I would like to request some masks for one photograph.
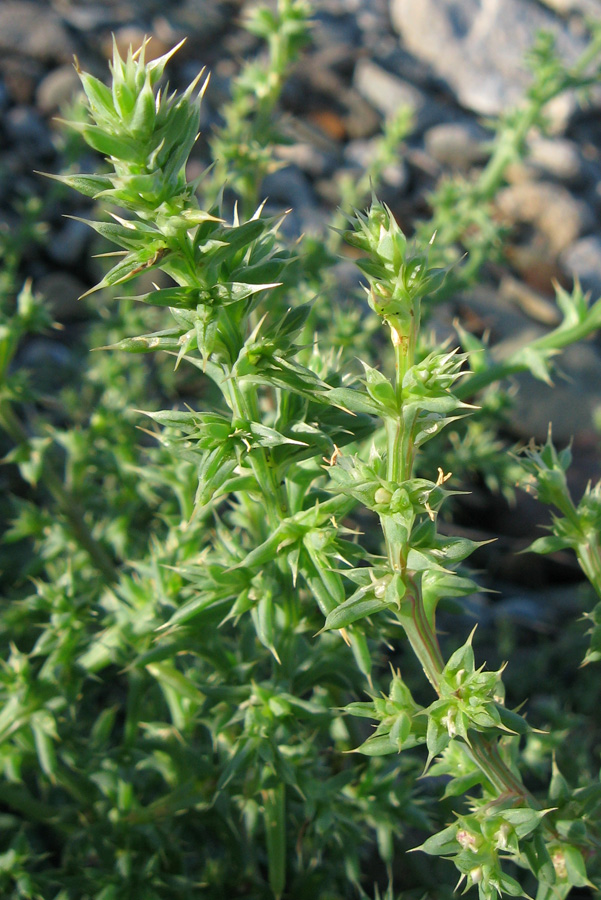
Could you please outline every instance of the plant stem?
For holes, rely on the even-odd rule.
[[[408,547],[392,536],[395,532],[387,526],[386,520],[382,517],[382,525],[391,572],[401,574],[405,589],[397,615],[412,649],[420,663],[426,676],[437,694],[441,695],[440,683],[445,664],[438,641],[433,615],[428,615],[424,605],[419,579],[407,567]],[[398,406],[398,417],[386,419],[387,449],[387,473],[389,480],[399,485],[412,478],[414,462],[414,450],[412,438],[412,422],[407,422],[403,414],[403,379],[415,361],[415,352],[419,327],[419,304],[414,303],[409,328],[403,328],[398,321],[389,322],[395,357],[395,390]],[[520,780],[499,756],[497,740],[487,740],[481,733],[473,732],[470,736],[470,745],[465,745],[467,754],[492,785],[503,795],[513,796],[535,808],[539,806]]]
[[[529,106],[525,109],[516,126],[510,131],[503,134],[504,139],[497,144],[493,153],[475,185],[475,195],[482,201],[492,199],[495,195],[502,183],[507,166],[515,159],[523,143],[538,117],[541,109],[553,95],[553,93],[543,100],[532,100]]]
[[[399,322],[393,321],[389,323],[395,359],[395,390],[398,408],[398,418],[386,420],[387,442],[387,475],[389,480],[400,484],[411,477],[413,465],[413,447],[411,437],[411,429],[407,427],[402,415],[403,399],[403,380],[408,370],[414,365],[419,325],[419,306],[416,302],[413,312],[412,324],[409,328],[402,328]]]
[[[514,128],[504,133],[504,140],[498,143],[490,159],[481,174],[476,184],[476,192],[481,201],[493,198],[502,183],[506,168],[515,158],[532,127],[536,124],[543,109],[551,100],[565,91],[576,81],[587,81],[582,75],[601,49],[601,33],[597,33],[590,42],[570,71],[563,73],[560,80],[552,80],[546,84],[537,83],[531,92],[529,104],[523,111]]]
[[[268,451],[262,447],[257,447],[248,453],[249,463],[262,493],[270,526],[275,529],[287,514],[287,510],[280,486],[277,482],[275,471],[267,456]],[[223,381],[222,390],[226,388],[231,407],[235,415],[246,421],[259,421],[259,414],[256,408],[256,398],[250,398],[241,388],[235,376],[231,376]]]
[[[398,406],[398,417],[386,419],[387,447],[387,478],[394,483],[401,484],[412,477],[414,454],[411,425],[406,422],[403,415],[403,379],[410,368],[414,365],[419,323],[419,301],[413,303],[409,326],[404,328],[397,320],[389,322],[395,358],[395,390]],[[424,607],[420,586],[406,566],[407,548],[391,538],[388,530],[383,523],[383,528],[388,558],[392,569],[401,574],[406,590],[398,617],[413,650],[420,662],[426,676],[438,693],[440,676],[444,663],[433,624],[429,619]]]
[[[455,393],[460,399],[465,400],[475,396],[478,392],[492,384],[518,373],[530,370],[530,365],[528,361],[519,358],[520,350],[518,350],[504,361],[493,363],[481,371],[468,376],[456,387]],[[554,350],[558,350],[582,340],[599,327],[598,321],[601,310],[601,299],[591,308],[583,321],[568,327],[561,325],[544,335],[531,342],[529,346],[532,351],[548,352]]]
[[[497,789],[502,794],[510,794],[520,799],[530,807],[539,809],[540,805],[525,787],[520,778],[516,776],[501,758],[499,753],[497,740],[488,740],[480,732],[470,732],[470,746],[466,745],[466,751],[468,755],[480,770]]]
[[[426,616],[420,591],[418,585],[411,579],[413,585],[409,587],[402,601],[401,608],[397,615],[412,649],[422,666],[424,672],[437,694],[440,694],[440,676],[444,667],[444,662],[436,634]]]
[[[582,542],[577,549],[577,554],[578,560],[583,571],[591,583],[598,596],[601,598],[601,550],[598,539],[593,538]]]

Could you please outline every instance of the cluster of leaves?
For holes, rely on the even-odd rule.
[[[460,335],[464,352],[426,348],[420,321],[428,303],[466,270],[447,266],[462,231],[409,244],[388,208],[374,199],[368,212],[354,215],[344,237],[360,253],[372,310],[390,331],[396,375],[389,379],[366,359],[359,376],[336,349],[346,342],[331,326],[313,340],[327,296],[329,253],[311,240],[292,250],[280,236],[280,219],[265,218],[256,190],[272,164],[273,114],[287,66],[307,36],[307,7],[298,0],[281,0],[276,13],[259,9],[249,24],[269,45],[268,61],[244,68],[213,148],[219,163],[204,179],[189,183],[185,169],[200,123],[201,75],[180,95],[162,90],[161,77],[172,52],[146,64],[144,47],[122,59],[115,48],[111,87],[82,71],[90,121],[73,123],[88,144],[107,157],[108,173],[61,175],[61,182],[110,207],[112,220],[88,223],[117,249],[118,261],[89,293],[117,288],[153,274],[161,284],[121,301],[112,321],[96,331],[113,352],[95,355],[78,388],[61,392],[59,421],[47,422],[45,398],[30,387],[14,362],[21,338],[51,324],[32,290],[7,288],[7,323],[0,332],[0,423],[14,445],[8,456],[23,477],[6,541],[30,551],[11,583],[0,623],[4,659],[0,671],[0,765],[2,784],[0,886],[7,897],[110,900],[190,896],[274,898],[365,896],[366,872],[377,849],[385,878],[392,877],[397,846],[408,829],[436,830],[436,815],[416,788],[420,759],[403,751],[425,745],[430,775],[442,776],[446,797],[459,808],[454,821],[421,844],[424,852],[453,859],[467,887],[477,887],[481,900],[523,892],[506,861],[533,873],[543,900],[589,884],[586,863],[599,842],[599,785],[570,786],[556,768],[544,802],[523,784],[519,736],[532,734],[523,716],[505,707],[501,673],[476,666],[471,637],[445,661],[437,639],[436,610],[441,601],[471,594],[475,584],[461,566],[476,544],[438,532],[437,514],[452,491],[442,468],[433,480],[414,471],[423,448],[473,410],[467,400],[516,370],[548,375],[552,355],[599,327],[600,302],[589,308],[578,290],[557,296],[565,320],[555,331],[502,364],[469,335]],[[527,457],[541,497],[561,510],[553,539],[573,548],[598,592],[590,536],[599,531],[598,488],[574,508],[560,479],[567,459],[549,446]],[[492,192],[549,97],[575,83],[548,49],[538,62],[539,84],[522,116],[505,122],[487,179]],[[429,701],[394,671],[387,691],[380,673],[391,633],[403,633],[428,681]],[[377,551],[366,551],[352,519],[363,512],[383,530]],[[147,410],[156,440],[138,445],[131,408],[165,405]],[[241,207],[229,213],[221,191],[229,173]],[[448,897],[434,869],[416,888]],[[385,139],[380,163],[405,130],[396,122]],[[187,367],[186,395],[198,409],[183,403],[173,380]],[[490,220],[483,216],[481,257],[490,249]],[[371,733],[357,726],[357,717],[378,723]],[[154,351],[163,351],[156,366],[144,365]],[[465,194],[472,213],[482,197]],[[307,303],[320,285],[321,299]]]
[[[569,446],[558,452],[549,433],[545,446],[538,447],[533,443],[523,451],[522,467],[524,488],[535,495],[541,502],[556,509],[560,514],[552,513],[551,534],[535,540],[529,549],[542,555],[569,548],[574,552],[581,568],[595,592],[597,598],[601,598],[601,481],[594,485],[588,484],[579,502],[575,504],[568,485],[566,474],[571,462],[571,454]],[[597,602],[593,610],[586,614],[591,621],[590,644],[585,657],[585,663],[596,662],[601,658],[601,602]]]
[[[231,98],[222,111],[223,124],[214,135],[211,146],[215,167],[212,178],[212,193],[219,194],[226,183],[235,191],[245,212],[249,214],[258,205],[260,188],[264,177],[279,167],[274,155],[274,146],[285,142],[285,138],[274,114],[291,65],[309,40],[311,8],[307,0],[280,0],[275,9],[257,5],[246,14],[245,26],[251,33],[265,41],[267,48],[267,60],[251,60],[245,64],[234,83]]]

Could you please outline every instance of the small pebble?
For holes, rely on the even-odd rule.
[[[473,122],[458,123],[441,123],[428,129],[424,136],[424,143],[427,153],[442,165],[458,171],[468,171],[473,165],[483,163],[490,153],[486,148],[485,141],[490,139],[486,132]]]
[[[4,54],[12,54],[17,50],[21,54],[46,63],[66,62],[71,60],[75,51],[75,46],[67,29],[55,11],[47,4],[41,5],[30,0],[5,0],[0,5],[0,52]]]
[[[50,115],[54,114],[71,101],[81,89],[81,82],[73,65],[69,64],[51,70],[43,79],[38,86],[36,92],[36,107],[43,115]]]
[[[571,245],[560,257],[560,262],[568,274],[574,278],[578,278],[584,291],[592,291],[592,299],[596,300],[601,294],[601,238],[597,233],[583,238]]]
[[[414,133],[419,133],[440,119],[441,114],[436,104],[421,90],[403,79],[399,78],[368,59],[360,59],[355,69],[353,84],[356,90],[366,99],[386,118],[395,115],[400,107],[408,106],[412,109],[415,119]]]
[[[541,170],[546,174],[569,185],[574,186],[580,184],[584,178],[583,162],[577,146],[573,141],[560,137],[548,138],[540,136],[529,140],[527,163]]]
[[[335,171],[338,161],[334,153],[329,153],[319,148],[313,143],[299,141],[288,145],[282,145],[276,149],[276,156],[286,163],[295,165],[311,178],[327,177]]]
[[[379,140],[378,137],[366,140],[356,140],[348,143],[344,152],[344,160],[353,165],[358,166],[360,170],[368,169],[376,153]],[[386,165],[382,172],[382,179],[385,185],[392,188],[401,193],[406,189],[410,177],[408,168],[404,160],[400,156]]]
[[[594,227],[594,219],[592,211],[585,202],[574,197],[566,188],[559,185],[541,181],[520,183],[508,186],[499,193],[496,199],[496,204],[501,214],[514,223],[527,223],[535,226],[546,239],[552,255],[558,255],[588,230]]]
[[[311,207],[314,202],[314,195],[309,180],[297,166],[289,165],[278,169],[265,177],[261,187],[262,197],[267,197],[271,203],[277,203],[287,208],[298,210]]]

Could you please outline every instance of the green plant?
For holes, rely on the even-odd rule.
[[[90,226],[119,248],[116,262],[89,293],[118,289],[156,272],[168,280],[126,299],[101,338],[112,352],[97,355],[82,384],[87,413],[68,388],[60,396],[67,427],[54,423],[41,438],[14,388],[2,394],[2,423],[16,445],[11,457],[28,483],[45,487],[58,503],[52,511],[21,496],[6,540],[29,542],[35,562],[14,580],[0,632],[7,654],[0,673],[0,762],[4,779],[0,881],[6,896],[101,900],[198,896],[268,898],[365,896],[365,874],[377,848],[390,898],[398,841],[415,845],[413,830],[432,833],[419,849],[453,860],[467,888],[475,886],[483,900],[537,889],[537,900],[562,897],[596,877],[601,789],[591,778],[570,787],[555,762],[548,786],[529,783],[525,752],[536,733],[519,711],[506,707],[501,673],[476,666],[471,635],[448,653],[435,628],[437,606],[473,593],[476,585],[463,565],[477,544],[439,530],[440,510],[455,492],[451,475],[436,462],[445,437],[476,417],[474,396],[517,370],[548,378],[553,358],[563,347],[600,328],[601,300],[589,307],[579,290],[557,292],[564,323],[500,365],[485,346],[464,332],[456,349],[428,346],[423,321],[452,279],[474,280],[478,266],[449,265],[463,230],[407,241],[389,210],[374,197],[368,211],[354,213],[342,236],[359,254],[374,317],[390,336],[390,378],[367,355],[360,371],[344,354],[346,344],[330,325],[314,338],[326,300],[308,301],[317,284],[326,284],[330,256],[311,241],[292,249],[279,237],[280,218],[264,218],[255,188],[269,167],[271,132],[261,130],[274,107],[287,60],[304,32],[305,4],[281,2],[277,15],[256,13],[272,50],[266,69],[278,75],[259,110],[248,109],[257,69],[246,72],[216,146],[235,148],[243,125],[262,152],[228,156],[242,208],[228,213],[213,175],[188,183],[185,165],[195,143],[204,84],[198,79],[181,95],[159,89],[169,54],[146,64],[143,50],[112,58],[112,87],[80,72],[91,120],[75,124],[85,141],[108,158],[108,173],[60,175],[60,181],[109,206],[112,220],[93,219]],[[596,525],[593,490],[576,517],[562,486],[546,495],[569,520],[559,537],[580,554]],[[29,315],[40,303],[24,292],[2,337],[7,385],[16,384],[8,368],[23,329],[48,326]],[[408,895],[449,896],[440,868],[420,870],[415,854]],[[167,396],[170,408],[146,409],[154,441],[137,448],[132,416],[120,417],[120,407],[160,406]],[[549,447],[528,457],[539,489],[566,462]],[[445,784],[441,812],[417,779],[424,765]],[[492,193],[524,138],[508,140],[505,152],[485,181]],[[387,678],[390,648],[404,645],[402,668]],[[155,373],[139,363],[154,351],[165,351]],[[358,523],[381,526],[381,538],[362,539]],[[481,196],[467,195],[472,214]],[[367,732],[361,718],[378,724]]]
[[[523,452],[522,466],[523,472],[522,482],[525,490],[536,495],[541,502],[556,508],[561,515],[552,514],[551,534],[538,539],[529,547],[532,551],[543,554],[570,548],[575,554],[580,567],[593,588],[597,598],[601,598],[601,482],[587,486],[578,504],[574,503],[567,483],[566,472],[571,462],[571,453],[568,447],[558,452],[554,446],[549,432],[546,444],[539,448],[532,442]],[[601,605],[599,600],[593,610],[586,614],[593,624],[590,630],[590,645],[585,657],[585,663],[597,662],[600,658],[601,622]]]

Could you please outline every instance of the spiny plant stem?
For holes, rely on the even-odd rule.
[[[406,587],[397,615],[412,649],[420,663],[426,676],[437,694],[441,696],[440,683],[445,663],[436,634],[435,623],[426,612],[419,582],[407,569],[407,548],[397,541],[391,540],[384,522],[383,527],[388,559],[392,569],[400,572]],[[398,404],[398,418],[387,420],[388,479],[397,483],[406,482],[413,477],[414,455],[410,428],[403,417],[403,379],[415,361],[415,354],[420,322],[420,300],[412,303],[408,328],[403,329],[389,322],[395,358],[395,392]],[[497,740],[490,741],[475,731],[470,737],[470,744],[466,746],[466,752],[479,769],[498,791],[535,807],[539,806],[523,784],[500,758]]]
[[[598,30],[571,70],[563,71],[559,79],[550,79],[547,84],[538,82],[533,88],[529,102],[513,129],[505,133],[505,139],[498,143],[493,154],[477,182],[477,192],[482,199],[491,199],[501,185],[507,165],[515,159],[530,131],[537,122],[543,109],[552,99],[565,91],[574,82],[581,81],[586,70],[595,59],[601,49],[601,31]]]
[[[507,794],[527,805],[537,809],[541,806],[525,787],[520,778],[517,777],[500,757],[497,740],[488,740],[481,734],[476,732],[470,735],[470,745],[465,745],[465,751],[491,783],[502,794]]]
[[[277,482],[274,471],[268,460],[268,451],[261,446],[248,453],[248,460],[261,491],[271,528],[277,527],[285,514],[286,506],[281,489]],[[256,405],[256,400],[245,394],[235,376],[226,381],[228,394],[235,415],[246,421],[261,421]]]
[[[601,598],[601,549],[598,539],[590,539],[587,543],[580,546],[577,552],[578,558],[582,569],[598,596]]]
[[[419,588],[415,584],[409,587],[403,599],[403,607],[409,606],[409,610],[403,609],[398,613],[398,617],[412,649],[420,663],[427,678],[437,694],[440,694],[440,676],[444,666],[444,662],[436,634],[427,618]]]

